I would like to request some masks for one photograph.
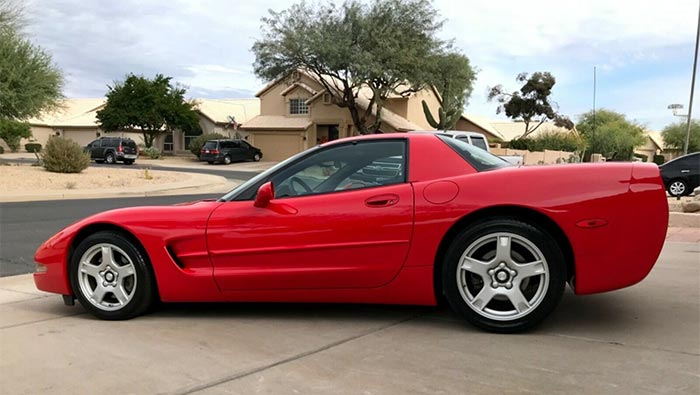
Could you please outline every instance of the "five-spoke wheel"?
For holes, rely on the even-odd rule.
[[[144,255],[138,247],[121,234],[103,231],[89,236],[78,245],[71,259],[71,284],[77,298],[85,308],[100,318],[107,319],[123,319],[130,318],[145,312],[154,298],[155,293],[152,274]]]
[[[471,226],[458,236],[448,251],[443,269],[443,289],[452,307],[477,326],[493,331],[510,332],[524,330],[538,323],[555,307],[562,295],[564,284],[564,259],[558,246],[544,230],[514,219],[503,218],[486,221]]]

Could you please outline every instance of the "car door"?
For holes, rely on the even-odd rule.
[[[92,159],[100,158],[99,154],[102,148],[101,147],[101,141],[102,140],[98,139],[92,142],[88,145],[90,153]]]
[[[684,158],[681,167],[680,171],[683,177],[687,177],[688,183],[691,190],[697,187],[700,183],[700,154],[692,154]]]
[[[207,241],[216,281],[222,290],[349,288],[376,287],[389,283],[398,273],[406,259],[413,229],[413,188],[407,181],[406,140],[399,139],[332,146],[321,150],[271,176],[270,180],[277,189],[274,199],[264,208],[254,207],[252,200],[226,202],[213,211],[208,224]]]
[[[233,161],[241,161],[246,159],[245,151],[241,145],[240,141],[235,140],[227,142],[229,149],[229,154]]]

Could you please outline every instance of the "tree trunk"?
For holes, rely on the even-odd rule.
[[[142,131],[144,143],[146,147],[147,148],[148,148],[152,147],[155,136],[153,132],[151,131],[144,131],[146,130]]]

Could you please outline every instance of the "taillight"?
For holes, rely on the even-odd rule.
[[[123,152],[123,148],[122,145],[119,145],[118,148],[118,152]]]
[[[217,149],[213,150],[210,151],[210,152],[215,155],[217,155],[221,152]]]

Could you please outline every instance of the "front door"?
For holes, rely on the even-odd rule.
[[[398,139],[390,141],[365,142],[328,147],[270,177],[276,189],[275,199],[265,208],[254,207],[251,200],[227,202],[216,209],[210,218],[206,234],[216,280],[222,290],[344,288],[376,287],[389,283],[401,269],[408,251],[413,227],[413,188],[406,180],[406,140]]]

